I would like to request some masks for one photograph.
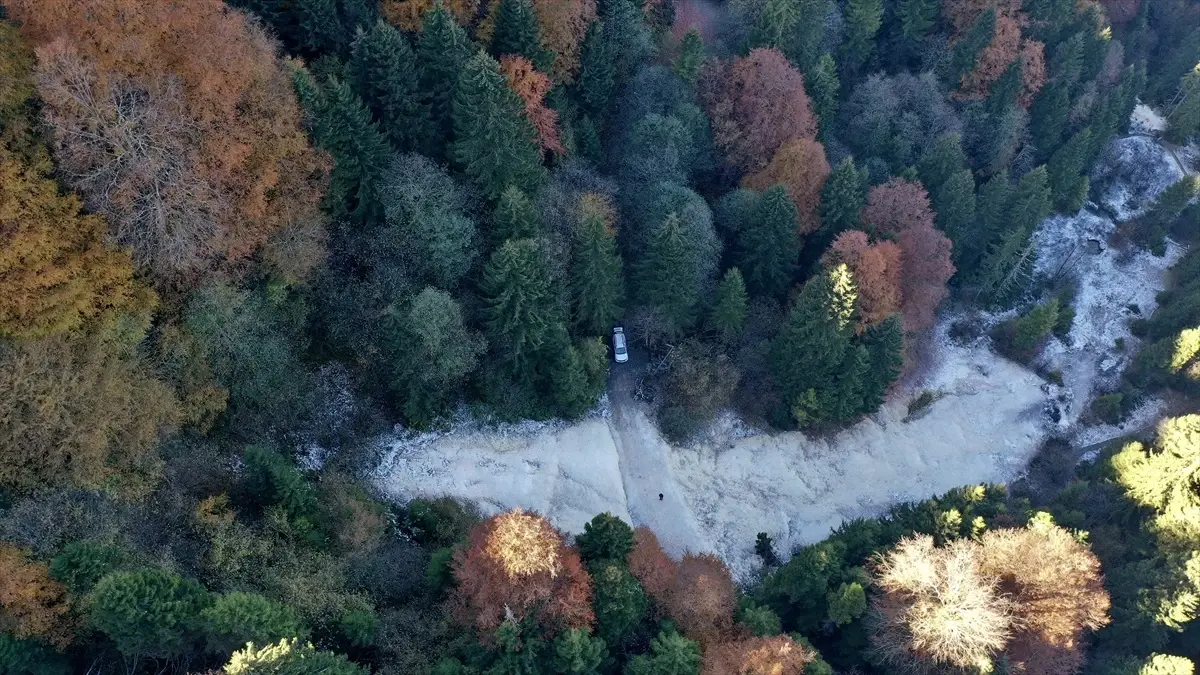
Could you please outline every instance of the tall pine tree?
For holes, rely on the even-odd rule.
[[[815,69],[805,83],[813,108],[818,120],[821,137],[826,139],[836,124],[836,119],[840,94],[840,82],[837,72],[837,65],[832,56],[826,53],[819,58]]]
[[[1053,154],[1047,166],[1054,205],[1059,211],[1072,215],[1081,209],[1086,198],[1089,187],[1089,177],[1083,174],[1089,169],[1086,163],[1088,159],[1087,153],[1090,145],[1091,129],[1086,127],[1074,135]]]
[[[963,77],[974,69],[982,52],[993,40],[996,22],[996,9],[988,9],[977,18],[965,35],[960,38],[953,46],[950,57],[946,64],[946,81],[954,88],[958,87]]]
[[[681,38],[676,58],[673,67],[674,72],[690,84],[696,83],[704,57],[704,45],[699,31],[693,27]]]
[[[481,51],[469,60],[461,73],[455,94],[453,110],[455,140],[450,149],[451,156],[489,199],[497,199],[508,186],[515,185],[528,194],[536,190],[545,173],[535,131],[525,115],[525,106],[520,98],[508,85],[495,60]]]
[[[833,168],[822,188],[819,207],[821,226],[806,242],[804,259],[806,264],[815,261],[824,251],[838,234],[844,231],[860,227],[860,214],[866,203],[868,184],[868,173],[866,169],[859,169],[850,155]]]
[[[489,342],[497,348],[506,362],[519,370],[524,370],[537,352],[543,348],[561,326],[561,321],[555,300],[549,268],[536,241],[531,239],[508,240],[495,251],[484,268],[481,289],[485,302],[486,325]]]
[[[580,202],[581,221],[573,251],[570,284],[573,303],[573,322],[583,334],[606,335],[619,313],[622,291],[622,261],[617,251],[615,232],[612,226],[612,209],[602,198],[595,195],[585,195]]]
[[[847,0],[844,9],[845,32],[842,50],[841,65],[848,73],[857,73],[869,62],[875,51],[875,37],[882,25],[883,9],[883,0]]]
[[[716,290],[716,299],[709,317],[709,327],[721,342],[728,345],[734,343],[740,335],[744,326],[748,303],[747,291],[740,269],[733,267],[726,271]]]
[[[678,214],[671,212],[652,234],[644,258],[635,269],[639,299],[646,305],[659,308],[676,332],[687,329],[694,323],[701,290],[698,277],[694,271],[695,261],[691,250],[692,246]]]
[[[932,205],[935,212],[937,227],[950,238],[957,263],[959,250],[966,245],[966,241],[975,222],[977,201],[974,178],[970,169],[963,168],[955,172],[944,182],[932,191]]]
[[[581,62],[580,71],[575,87],[578,97],[590,114],[599,115],[603,113],[616,85],[617,70],[612,42],[606,39],[605,24],[602,20],[597,20],[589,26],[581,50]]]
[[[360,30],[353,44],[348,69],[350,83],[371,110],[382,129],[396,149],[406,152],[424,150],[432,135],[429,119],[429,110],[422,104],[417,84],[417,64],[416,57],[406,37],[390,25],[379,20],[367,33]]]
[[[429,108],[430,120],[433,126],[432,152],[440,157],[453,129],[452,109],[456,86],[462,69],[475,51],[474,45],[466,33],[455,21],[452,14],[438,1],[423,17],[423,24],[417,46],[417,58],[419,66],[419,82],[424,102]]]
[[[882,405],[886,392],[902,371],[904,348],[902,318],[899,314],[894,314],[883,321],[869,326],[862,337],[862,345],[867,349],[869,365],[863,376],[862,401],[864,412],[873,412]]]
[[[498,245],[509,239],[535,238],[541,235],[541,220],[534,204],[521,189],[515,186],[509,186],[501,194],[494,212],[494,226],[491,239]]]
[[[500,0],[490,46],[490,52],[497,58],[504,55],[516,55],[525,57],[544,73],[549,66],[554,56],[542,47],[536,13],[530,0]]]
[[[800,243],[797,231],[797,211],[784,186],[776,185],[759,195],[747,221],[738,233],[735,260],[743,275],[752,295],[774,297],[782,300],[790,286],[800,248]]]

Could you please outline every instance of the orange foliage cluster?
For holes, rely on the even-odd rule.
[[[45,118],[55,131],[60,167],[91,207],[107,216],[116,241],[132,246],[136,262],[166,276],[189,271],[217,258],[240,259],[254,252],[292,213],[317,210],[322,163],[305,137],[289,75],[270,40],[255,21],[215,0],[12,0],[7,8],[37,49],[39,59],[38,88],[46,104]]]
[[[422,27],[422,23],[425,12],[434,7],[435,0],[380,0],[380,13],[386,21],[400,29],[407,32],[419,32]],[[443,0],[442,5],[450,11],[458,23],[465,26],[470,26],[474,20],[479,8],[478,0]]]
[[[901,310],[903,314],[905,331],[920,332],[933,324],[937,306],[947,295],[946,284],[955,271],[951,258],[951,242],[932,225],[934,219],[927,192],[919,183],[893,178],[886,183],[871,188],[861,220],[878,234],[896,238],[901,252]]]
[[[800,138],[785,143],[775,154],[763,169],[744,177],[741,184],[745,188],[761,192],[778,184],[784,185],[798,212],[799,233],[803,235],[815,231],[820,225],[819,214],[820,192],[831,170],[826,158],[823,145],[812,139]]]
[[[870,243],[867,233],[851,229],[838,235],[822,258],[822,264],[828,268],[843,263],[850,268],[857,286],[860,312],[858,332],[871,325],[880,322],[901,309],[901,301],[902,251],[895,242],[886,240]]]
[[[521,98],[525,104],[526,116],[532,124],[536,132],[539,146],[543,151],[563,155],[566,151],[559,138],[558,121],[557,112],[545,105],[544,98],[553,86],[549,78],[536,70],[532,62],[522,56],[507,55],[500,58],[501,69],[507,80],[509,85]]]
[[[82,204],[72,195],[60,195],[57,184],[0,152],[0,334],[25,338],[34,338],[73,328],[109,309],[120,309],[134,302],[138,295],[133,279],[133,269],[129,253],[108,248],[104,243],[105,223],[99,216],[80,214]]]
[[[701,675],[802,675],[806,664],[814,660],[814,653],[796,642],[786,634],[767,637],[757,637],[714,645],[705,650]]]
[[[1015,15],[1021,8],[1021,0],[943,0],[942,5],[943,16],[952,27],[955,33],[961,33],[969,29],[979,16],[989,9],[995,9],[998,15]]]
[[[0,546],[0,631],[8,632],[18,638],[40,638],[60,648],[70,643],[72,632],[67,615],[69,609],[63,586],[51,579],[46,565],[29,560],[22,551],[6,544]]]
[[[580,50],[588,28],[598,15],[595,0],[531,0],[537,18],[541,45],[552,54],[553,58],[549,74],[554,82],[571,83],[580,68]],[[476,39],[485,44],[490,42],[501,0],[491,0],[485,17],[476,28]]]
[[[455,551],[452,566],[458,584],[451,602],[453,616],[462,624],[475,627],[484,638],[490,637],[510,613],[517,619],[530,615],[550,630],[590,627],[595,619],[591,607],[591,581],[578,554],[542,516],[517,509],[491,517],[471,530],[466,547]]]
[[[781,147],[794,139],[816,139],[817,124],[804,88],[804,78],[777,49],[758,48],[751,50],[748,56],[734,59],[732,64],[717,62],[707,67],[700,83],[700,93],[712,121],[714,140],[730,165],[746,172],[757,171],[766,165]]]
[[[736,605],[736,593],[730,572],[720,559],[710,554],[685,554],[681,562],[676,563],[664,551],[652,531],[640,526],[634,532],[634,546],[627,559],[632,574],[639,582],[649,597],[674,620],[684,635],[705,645],[714,644],[732,633]]]
[[[998,15],[993,40],[981,53],[974,69],[963,76],[959,96],[968,99],[981,99],[986,97],[992,84],[998,80],[1016,59],[1021,58],[1021,71],[1022,87],[1017,103],[1027,108],[1046,82],[1047,76],[1043,43],[1022,37],[1021,26],[1017,19],[1007,15]]]

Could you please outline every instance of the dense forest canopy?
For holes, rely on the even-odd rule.
[[[651,531],[600,513],[574,538],[522,509],[488,517],[450,498],[387,504],[362,482],[376,436],[397,422],[409,429],[441,428],[464,407],[480,419],[508,421],[586,416],[609,386],[611,330],[621,324],[638,359],[658,370],[648,393],[665,436],[687,440],[726,408],[773,428],[831,431],[876,411],[901,374],[916,368],[944,302],[1017,310],[993,335],[1001,352],[1024,361],[1071,317],[1070,294],[1035,279],[1033,231],[1051,213],[1075,214],[1092,194],[1091,171],[1141,100],[1165,114],[1165,142],[1182,147],[1200,136],[1200,1],[1171,0],[0,0],[0,674],[141,673],[480,675],[820,675],[845,673],[1185,675],[1200,658],[1200,417],[1166,419],[1153,437],[1109,447],[1053,491],[980,485],[854,522],[782,559],[765,533],[756,542],[763,574],[739,586],[715,555],[668,556]],[[1179,262],[1158,310],[1133,326],[1147,344],[1091,415],[1117,422],[1150,392],[1200,392],[1200,254]],[[1134,245],[1161,252],[1166,238],[1191,243],[1200,229],[1199,182],[1187,175],[1122,228]]]

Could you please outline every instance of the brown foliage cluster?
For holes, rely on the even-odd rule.
[[[714,645],[705,650],[701,675],[802,675],[806,664],[814,660],[814,653],[785,634],[768,637],[756,637]]]
[[[452,566],[458,584],[451,602],[452,613],[460,623],[474,627],[484,637],[490,637],[510,613],[517,618],[531,616],[551,630],[589,627],[595,619],[590,605],[591,581],[577,552],[565,543],[562,537],[543,516],[517,509],[491,517],[472,529],[466,546],[455,551]]]
[[[1108,623],[1109,596],[1104,588],[1099,560],[1090,550],[1061,528],[1043,525],[1024,529],[1005,529],[987,532],[982,538],[982,573],[999,580],[999,591],[1015,601],[1016,630],[1007,651],[1015,673],[1042,675],[1079,672],[1083,664],[1083,637],[1086,632],[1097,630]]]
[[[133,278],[132,264],[128,253],[108,248],[104,243],[105,223],[99,216],[80,214],[82,205],[74,195],[61,195],[56,184],[0,150],[0,334],[23,338],[35,338],[74,328],[108,310],[120,309],[135,302],[139,296]]]
[[[582,44],[588,28],[598,15],[595,0],[531,0],[535,12],[542,46],[552,54],[553,60],[549,68],[549,75],[555,83],[572,83],[579,70]],[[490,0],[485,17],[476,28],[476,39],[484,43],[490,41],[501,0]]]
[[[1015,15],[1021,8],[1021,0],[944,0],[941,4],[943,16],[952,27],[955,33],[961,33],[969,29],[979,16],[989,9],[995,9],[998,15]]]
[[[23,552],[7,544],[1,544],[0,549],[0,630],[11,634],[18,638],[39,638],[60,648],[69,644],[73,632],[67,615],[69,607],[65,597],[65,587],[50,578],[48,567],[44,564],[29,560]]]
[[[1127,23],[1137,16],[1141,7],[1142,0],[1099,0],[1107,16],[1113,24],[1122,24]]]
[[[166,384],[147,376],[137,362],[124,357],[106,336],[87,335],[76,338],[60,335],[35,341],[11,342],[0,345],[0,487],[22,492],[42,486],[76,486],[108,489],[130,493],[145,492],[159,472],[159,460],[154,450],[161,434],[177,425],[180,413],[173,391]]]
[[[1018,19],[1008,15],[998,15],[993,39],[980,55],[974,69],[963,76],[959,95],[966,99],[981,99],[987,96],[991,87],[1019,57],[1020,60],[1022,87],[1017,103],[1027,108],[1046,82],[1047,76],[1043,43],[1022,37],[1021,25]]]
[[[132,248],[135,262],[161,278],[184,276],[219,259],[244,259],[296,214],[315,212],[320,198],[323,160],[309,147],[287,69],[275,53],[275,45],[257,24],[218,0],[13,0],[7,7],[39,52],[38,89],[45,103],[45,119],[54,131],[61,171],[83,196],[88,207],[107,216],[115,240]]]
[[[380,0],[380,13],[386,21],[406,32],[415,33],[421,31],[424,13],[435,6],[435,0]],[[479,9],[478,0],[443,0],[442,4],[454,17],[458,23],[468,26],[472,23]]]
[[[857,286],[860,312],[858,330],[879,322],[901,309],[902,251],[895,242],[885,240],[870,243],[866,232],[851,230],[838,235],[822,258],[822,264],[828,268],[843,263],[850,268]]]
[[[820,226],[819,213],[820,193],[831,170],[826,158],[823,145],[812,139],[800,138],[784,143],[763,169],[744,177],[742,187],[760,192],[779,184],[783,184],[797,209],[800,234],[810,234]]]
[[[804,86],[804,78],[777,49],[757,48],[744,57],[735,58],[732,63],[714,62],[706,67],[700,82],[700,94],[712,121],[714,140],[730,165],[743,172],[757,171],[766,165],[785,143],[798,139],[816,139],[817,127]]]
[[[907,332],[920,332],[933,324],[937,307],[947,294],[946,283],[954,273],[955,269],[951,261],[951,241],[933,227],[933,216],[927,192],[919,183],[893,178],[886,183],[872,188],[868,195],[867,205],[862,212],[862,221],[879,235],[895,237],[901,253],[900,306],[904,316],[904,327]]]
[[[505,76],[509,85],[520,97],[524,103],[526,115],[536,131],[538,145],[543,151],[563,155],[566,151],[561,142],[559,136],[557,112],[545,105],[544,98],[552,87],[551,79],[536,70],[532,62],[522,56],[507,55],[500,58],[501,70]]]
[[[729,570],[719,558],[711,554],[686,554],[678,564],[664,552],[653,532],[644,527],[638,527],[634,534],[634,546],[627,559],[632,575],[639,581],[649,597],[674,620],[684,635],[705,645],[713,644],[732,633],[736,605],[736,592]]]
[[[1099,561],[1091,551],[1066,531],[1051,524],[1035,522],[1025,529],[1004,529],[986,532],[979,541],[958,540],[938,549],[928,535],[905,540],[879,561],[874,573],[880,593],[872,603],[872,646],[883,660],[912,672],[933,672],[943,666],[970,668],[984,664],[1004,652],[1014,672],[1032,675],[1067,675],[1080,672],[1084,663],[1084,635],[1107,624],[1110,601],[1103,584]]]

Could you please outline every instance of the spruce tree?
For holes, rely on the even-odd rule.
[[[1192,199],[1196,196],[1200,183],[1195,176],[1186,176],[1161,192],[1156,198],[1146,215],[1141,218],[1142,226],[1165,229],[1170,226],[1189,204]]]
[[[594,675],[607,654],[605,641],[591,635],[587,629],[574,628],[566,630],[557,635],[552,643],[553,663],[553,672],[565,675]]]
[[[1089,186],[1089,178],[1084,174],[1088,168],[1086,163],[1088,158],[1086,154],[1090,143],[1091,128],[1085,128],[1072,136],[1070,140],[1055,152],[1047,165],[1052,193],[1055,207],[1060,211],[1067,214],[1074,214],[1082,208]]]
[[[813,107],[813,111],[817,117],[822,138],[827,138],[836,123],[839,97],[840,81],[837,72],[837,65],[830,54],[826,53],[819,58],[815,69],[805,83],[806,88]]]
[[[935,214],[937,227],[951,239],[956,263],[960,256],[960,249],[964,247],[975,222],[977,201],[973,173],[968,169],[964,168],[955,172],[943,183],[933,191],[932,204]]]
[[[455,21],[452,14],[439,2],[424,14],[422,28],[417,45],[417,59],[419,66],[419,82],[424,102],[428,105],[434,135],[431,152],[440,157],[453,129],[452,111],[456,87],[462,69],[475,51],[475,47],[467,34]]]
[[[294,10],[297,42],[296,46],[301,52],[311,56],[336,53],[349,41],[349,36],[339,17],[337,0],[297,0]]]
[[[575,87],[579,99],[590,114],[601,115],[605,109],[615,87],[616,81],[616,66],[612,43],[605,37],[605,22],[598,20],[589,25],[581,50],[581,61],[580,70]]]
[[[698,644],[673,631],[669,632],[663,631],[651,641],[649,653],[634,656],[627,665],[625,675],[699,675],[701,664],[701,651]]]
[[[1003,235],[1006,216],[1012,196],[1012,189],[1007,172],[1000,172],[994,176],[980,188],[977,199],[976,218],[974,226],[963,238],[960,269],[965,273],[974,270],[991,243]]]
[[[745,279],[748,288],[752,295],[783,298],[791,284],[800,247],[797,231],[797,211],[784,186],[776,185],[763,192],[757,200],[745,225],[738,233],[735,260]]]
[[[955,88],[959,85],[963,77],[974,69],[981,53],[993,41],[996,19],[996,9],[989,9],[978,17],[968,31],[953,47],[947,65],[946,81]]]
[[[1030,135],[1036,148],[1040,151],[1042,157],[1048,157],[1059,148],[1070,111],[1070,101],[1067,87],[1056,82],[1052,82],[1043,89],[1035,99],[1030,108]]]
[[[696,83],[704,57],[704,45],[698,29],[692,28],[681,38],[678,51],[673,67],[674,72],[681,78],[690,84]]]
[[[555,359],[550,375],[553,399],[559,415],[569,419],[578,417],[587,411],[595,401],[596,393],[592,391],[580,352],[574,345],[566,344]]]
[[[416,57],[406,37],[396,29],[382,21],[378,21],[368,32],[360,30],[352,46],[348,70],[350,83],[371,110],[382,129],[396,149],[404,152],[424,150],[432,134],[429,119],[429,110],[421,102],[417,82],[417,64]]]
[[[878,409],[883,404],[886,391],[898,377],[902,369],[904,345],[902,321],[900,314],[894,314],[883,321],[869,326],[862,337],[862,343],[868,353],[869,364],[864,374],[862,394],[863,412],[869,413]]]
[[[876,35],[882,25],[883,9],[883,0],[847,0],[844,9],[844,41],[842,45],[841,65],[847,72],[856,73],[867,64],[874,52]]]
[[[804,286],[770,346],[770,367],[791,417],[797,425],[803,427],[822,422],[846,420],[847,403],[862,399],[863,371],[870,365],[861,348],[851,343],[856,305],[856,289],[848,266],[840,264],[810,279]]]
[[[1003,215],[998,237],[992,240],[980,264],[979,277],[980,296],[989,300],[1007,300],[1025,278],[1032,263],[1030,238],[1035,228],[1052,210],[1052,197],[1049,186],[1049,177],[1045,166],[1040,166],[1022,177],[1012,195],[1009,207]]]
[[[1191,71],[1182,78],[1179,90],[1176,95],[1178,102],[1168,115],[1168,127],[1165,135],[1168,140],[1180,144],[1186,143],[1192,137],[1200,133],[1200,68]]]
[[[925,148],[917,163],[917,171],[920,181],[931,194],[957,172],[968,166],[966,155],[962,147],[961,136],[956,133],[947,133],[939,136]]]
[[[487,335],[491,344],[497,347],[505,361],[518,369],[523,369],[561,325],[549,270],[537,242],[531,239],[508,240],[495,251],[484,268],[481,289],[484,298]]]
[[[900,24],[900,31],[903,37],[911,44],[919,44],[936,23],[938,11],[938,0],[897,0],[895,12]]]
[[[451,156],[489,199],[497,199],[508,186],[515,185],[528,194],[536,190],[544,176],[541,153],[535,140],[536,132],[526,116],[524,103],[508,85],[495,60],[481,52],[470,59],[463,68],[455,94],[453,110],[455,140],[450,149]]]
[[[682,330],[691,326],[694,321],[701,290],[694,268],[695,261],[691,251],[691,243],[687,241],[687,234],[677,213],[671,211],[651,236],[644,257],[635,271],[640,300],[647,305],[659,307],[676,330]]]
[[[868,173],[866,169],[857,169],[852,156],[847,156],[833,169],[822,187],[819,206],[821,226],[810,238],[805,247],[810,255],[805,257],[819,256],[840,232],[860,228],[860,214],[866,203],[868,184]]]
[[[501,194],[494,213],[494,225],[491,237],[497,246],[509,239],[535,238],[541,235],[542,226],[540,217],[533,203],[519,187],[509,185]]]
[[[542,46],[536,14],[530,0],[500,0],[491,41],[489,46],[491,54],[498,58],[504,55],[516,55],[525,57],[541,71],[547,71],[553,56]]]
[[[747,311],[748,295],[742,275],[738,268],[734,267],[726,271],[716,290],[716,299],[710,314],[709,323],[711,329],[722,343],[729,345],[734,343],[740,335],[743,328]]]
[[[346,83],[331,78],[323,89],[318,87],[306,70],[296,69],[295,82],[298,96],[310,119],[311,131],[316,144],[330,153],[334,160],[330,186],[326,197],[336,211],[342,211],[361,221],[373,221],[381,212],[378,192],[380,179],[390,159],[391,149],[385,137],[378,128],[365,104]]]
[[[573,251],[570,284],[573,303],[573,319],[576,326],[583,334],[600,335],[606,334],[619,314],[622,291],[622,262],[617,250],[615,233],[603,209],[585,202],[581,206],[582,216]]]
[[[1048,172],[1045,166],[1040,166],[1022,176],[1015,190],[1007,217],[1008,227],[1032,234],[1037,225],[1051,213],[1053,204]]]
[[[990,85],[988,95],[983,104],[984,109],[989,116],[999,117],[1010,107],[1016,104],[1016,100],[1022,89],[1022,57],[1017,57],[1003,72],[999,78]]]
[[[776,48],[787,53],[794,31],[801,19],[801,9],[797,0],[763,0],[756,22],[750,33],[747,46],[751,48],[758,47]]]

